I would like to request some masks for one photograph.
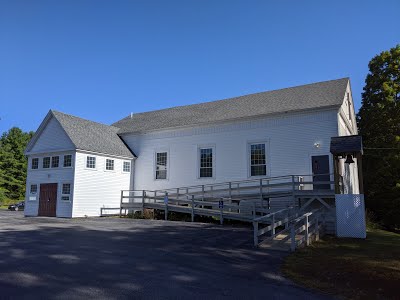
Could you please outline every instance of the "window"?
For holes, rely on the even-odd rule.
[[[106,170],[114,170],[114,160],[108,159],[106,159]]]
[[[59,166],[59,156],[53,156],[51,159],[51,167],[54,168],[58,168]]]
[[[91,169],[95,169],[96,167],[96,157],[88,156],[87,157],[86,167]]]
[[[156,179],[167,179],[167,152],[157,152],[156,155]]]
[[[199,152],[200,158],[200,172],[199,174],[200,178],[206,178],[213,177],[213,148],[200,148]]]
[[[39,158],[32,158],[31,165],[31,169],[38,169],[39,163]]]
[[[123,164],[123,172],[130,172],[131,170],[131,163],[128,161],[124,161]]]
[[[44,157],[43,160],[43,168],[50,168],[50,157]]]
[[[72,155],[64,155],[63,167],[71,167],[72,165]]]
[[[265,176],[266,174],[266,147],[265,143],[261,143],[259,144],[250,144],[250,176]]]
[[[38,188],[37,184],[33,184],[31,185],[30,186],[30,194],[33,194],[31,195],[37,194],[37,188]]]
[[[36,184],[31,184],[30,187],[29,191],[29,195],[28,199],[29,201],[33,201],[37,200],[38,185]]]
[[[61,200],[65,201],[69,201],[70,200],[71,188],[71,184],[67,183],[63,183],[65,184],[62,184],[62,191]]]

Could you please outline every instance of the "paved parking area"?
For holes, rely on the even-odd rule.
[[[0,298],[59,299],[192,299],[325,299],[325,297],[293,285],[279,274],[279,267],[285,254],[280,252],[252,249],[251,244],[251,229],[207,224],[109,218],[67,219],[45,218],[24,218],[22,212],[0,211]]]

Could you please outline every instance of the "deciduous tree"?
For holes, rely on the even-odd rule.
[[[364,154],[364,176],[367,207],[371,209],[384,226],[392,229],[400,227],[400,45],[399,45],[374,57],[369,64],[369,73],[366,78],[362,96],[362,106],[358,115],[358,124],[365,148]]]

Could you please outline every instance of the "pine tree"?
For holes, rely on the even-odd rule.
[[[13,127],[7,132],[3,133],[0,139],[0,186],[1,194],[0,196],[14,200],[24,199],[27,168],[27,160],[24,154],[24,151],[29,141],[33,136],[33,132],[26,133],[17,127]]]
[[[358,115],[358,123],[364,146],[364,176],[367,207],[373,211],[381,223],[389,229],[400,228],[400,45],[399,45],[374,57],[369,64],[369,73],[366,78],[362,96],[362,106]]]

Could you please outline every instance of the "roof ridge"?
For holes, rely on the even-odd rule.
[[[111,127],[116,129],[120,129],[119,128],[115,126],[102,123],[98,122],[83,118],[70,114],[69,114],[52,109],[49,110],[52,112],[54,116],[55,114],[53,113],[65,115],[66,116],[75,118],[81,120],[96,124],[104,126]]]
[[[185,107],[189,107],[209,103],[216,103],[222,101],[227,101],[232,99],[236,99],[249,96],[253,96],[261,94],[274,92],[297,88],[326,83],[334,81],[338,81],[347,79],[347,80],[351,79],[348,77],[343,77],[341,78],[328,80],[310,83],[283,88],[276,89],[253,93],[240,95],[241,96],[230,97],[222,99],[214,100],[203,102],[196,103],[185,105],[181,105],[175,106],[159,109],[135,113],[132,115],[140,115],[142,114],[158,112],[173,109]],[[113,123],[114,124],[115,124],[120,121],[131,118],[130,117],[130,115],[127,116]],[[117,127],[113,125],[112,125],[110,126]]]

